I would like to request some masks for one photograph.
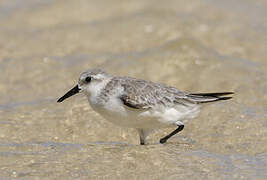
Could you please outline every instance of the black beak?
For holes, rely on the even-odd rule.
[[[60,98],[59,98],[57,102],[61,102],[73,95],[79,93],[80,89],[77,84],[75,87],[68,91],[65,95]]]

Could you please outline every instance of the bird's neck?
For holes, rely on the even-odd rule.
[[[97,105],[99,105],[103,103],[103,102],[100,101],[99,97],[102,91],[103,91],[107,84],[110,80],[105,80],[105,81],[94,83],[93,83],[86,89],[85,94],[87,97],[89,102],[92,106]]]

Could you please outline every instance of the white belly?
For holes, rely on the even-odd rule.
[[[107,120],[119,126],[134,128],[152,129],[156,128],[165,127],[182,124],[188,119],[194,118],[198,114],[199,110],[197,106],[189,108],[184,106],[172,108],[163,108],[165,107],[157,108],[152,108],[145,110],[136,109],[125,106],[121,101],[116,99],[117,98],[113,98],[106,103],[101,105],[95,104],[90,103],[93,109],[97,112]]]

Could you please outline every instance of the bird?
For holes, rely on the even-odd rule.
[[[147,137],[153,130],[161,128],[176,127],[174,130],[167,135],[161,138],[159,142],[162,144],[166,143],[168,139],[184,129],[184,123],[191,119],[195,118],[199,114],[201,105],[206,103],[231,99],[234,92],[201,93],[192,93],[185,91],[178,90],[177,88],[160,83],[124,76],[113,76],[100,69],[90,69],[81,73],[81,74],[78,80],[78,84],[57,100],[59,103],[72,96],[78,93],[82,93],[87,96],[89,103],[93,110],[100,114],[105,119],[120,127],[132,128],[136,129],[139,135],[140,145],[144,145],[147,144]]]

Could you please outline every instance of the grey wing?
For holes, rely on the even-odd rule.
[[[194,102],[190,101],[186,95],[188,94],[173,87],[168,87],[163,84],[150,82],[151,81],[140,80],[132,78],[128,78],[122,80],[121,84],[124,89],[123,93],[120,97],[121,101],[122,99],[123,104],[129,107],[137,109],[147,109],[152,108],[156,106],[160,106],[160,105],[169,107],[173,106],[177,104],[181,104],[186,106],[189,104],[195,104]]]
[[[171,107],[178,105],[188,106],[197,105],[195,104],[231,99],[231,97],[224,97],[227,95],[233,94],[233,92],[209,93],[190,93],[179,90],[173,87],[170,87],[160,83],[156,83],[149,81],[141,80],[133,78],[127,77],[122,78],[114,78],[114,82],[120,84],[123,88],[123,92],[120,97],[123,104],[129,107],[137,109],[147,109],[152,108],[156,106],[160,106]]]
[[[147,82],[143,81],[144,80],[139,80],[132,78],[125,78],[127,79],[123,79],[123,83],[122,81],[121,84],[124,90],[122,95],[120,97],[121,101],[122,99],[123,104],[129,107],[137,109],[148,109],[154,104],[149,97],[150,96],[146,90],[145,90],[147,86]]]
[[[129,107],[136,109],[149,109],[149,105],[148,107],[145,103],[138,102],[133,100],[126,95],[121,95],[123,96],[120,96],[121,101],[122,99],[123,104]]]

